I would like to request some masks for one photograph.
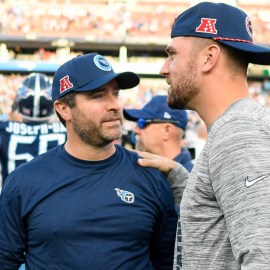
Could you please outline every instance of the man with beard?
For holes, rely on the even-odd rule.
[[[269,206],[270,198],[270,113],[249,97],[247,78],[248,63],[263,64],[270,64],[270,49],[253,44],[251,20],[242,10],[223,3],[202,2],[190,8],[176,18],[171,31],[171,40],[167,48],[168,57],[160,72],[170,85],[168,103],[172,108],[196,110],[208,128],[208,139],[191,173],[186,185],[181,180],[185,174],[180,165],[171,161],[144,154],[145,159],[140,161],[140,165],[156,167],[167,173],[175,166],[168,178],[178,198],[182,195],[180,219],[182,232],[182,241],[179,245],[177,254],[180,255],[182,246],[182,262],[179,256],[177,269],[191,270],[195,269],[244,270],[256,269],[268,270],[270,263],[270,210]]]
[[[88,269],[103,270],[130,269],[134,270],[153,269],[172,269],[177,218],[171,189],[163,175],[157,169],[137,167],[138,155],[114,143],[121,135],[121,113],[118,98],[119,90],[134,87],[139,84],[139,77],[131,72],[115,73],[110,64],[104,57],[96,53],[92,53],[76,57],[63,64],[56,72],[53,79],[52,96],[56,113],[67,130],[67,140],[65,144],[57,147],[21,166],[11,173],[8,177],[0,198],[0,270],[16,269],[25,261],[26,269],[54,269],[65,270],[70,269],[83,270]]]

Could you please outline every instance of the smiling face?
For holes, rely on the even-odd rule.
[[[80,140],[89,145],[100,147],[107,145],[120,137],[122,133],[120,108],[118,99],[119,91],[119,87],[117,82],[113,80],[97,90],[86,92],[81,92],[76,94],[76,106],[71,109],[70,121],[73,131],[80,139]]]
[[[168,103],[170,107],[180,109],[187,109],[191,108],[191,103],[194,97],[196,97],[199,92],[197,69],[196,71],[198,60],[198,54],[193,48],[192,38],[182,37],[177,37],[172,39],[166,50],[168,57],[161,69],[160,74],[166,77],[166,81],[170,86],[168,90]]]

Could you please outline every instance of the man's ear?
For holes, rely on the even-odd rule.
[[[203,60],[204,60],[202,68],[203,73],[204,72],[209,72],[216,64],[219,58],[220,54],[220,48],[219,46],[215,44],[210,44],[212,45],[207,46],[204,51],[204,56]]]
[[[173,128],[172,124],[170,123],[165,123],[163,126],[163,138],[164,140],[168,140],[170,139]]]
[[[57,112],[65,121],[70,120],[71,116],[71,110],[69,106],[65,103],[58,100],[57,99],[54,103],[54,108],[56,112],[57,110]]]

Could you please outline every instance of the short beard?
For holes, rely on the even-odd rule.
[[[89,145],[91,145],[97,147],[102,147],[107,145],[118,139],[122,136],[121,128],[120,127],[119,132],[110,132],[112,133],[107,132],[107,133],[102,130],[102,126],[98,126],[95,122],[86,118],[85,115],[75,108],[72,110],[74,110],[72,118],[72,122],[73,128],[75,132],[80,138],[82,141]],[[118,112],[114,114],[118,116]]]
[[[193,109],[191,105],[190,104],[194,97],[198,95],[199,91],[199,87],[198,87],[196,67],[197,65],[197,56],[196,54],[192,54],[192,56],[186,67],[186,70],[183,76],[180,76],[174,85],[171,85],[168,91],[168,104],[171,108],[176,109]]]

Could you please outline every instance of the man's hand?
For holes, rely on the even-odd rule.
[[[155,168],[162,172],[163,174],[167,176],[171,171],[171,170],[175,168],[177,164],[178,163],[174,161],[165,157],[164,157],[146,152],[133,150],[134,151],[138,154],[141,158],[138,159],[138,164],[143,167],[150,167]]]

